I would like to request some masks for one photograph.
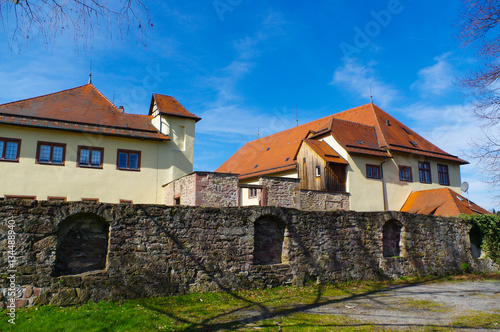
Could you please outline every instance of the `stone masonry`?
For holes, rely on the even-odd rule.
[[[171,206],[177,205],[190,206],[219,207],[233,207],[240,206],[240,192],[238,174],[207,172],[194,172],[169,183],[163,186],[163,204]],[[259,178],[259,186],[263,189],[258,191],[258,201],[264,206],[271,206],[293,208],[309,211],[326,211],[349,210],[349,193],[337,193],[307,190],[299,190],[300,179],[291,178],[271,177],[264,176]]]
[[[330,211],[345,210],[349,210],[349,193],[339,193],[325,192],[309,190],[300,190],[299,195],[300,209],[306,211]]]
[[[458,218],[444,218],[395,212],[357,213],[352,211],[312,212],[276,207],[218,208],[196,207],[172,207],[160,205],[136,205],[75,202],[0,201],[0,286],[3,290],[2,300],[5,306],[6,290],[10,286],[9,269],[15,269],[15,282],[19,290],[17,305],[46,304],[62,306],[106,299],[114,300],[186,293],[200,291],[225,291],[286,285],[303,285],[308,282],[332,283],[349,279],[362,280],[433,274],[440,275],[462,272],[462,263],[467,263],[474,272],[498,270],[489,259],[476,259],[472,257],[468,226]],[[395,222],[403,228],[400,236],[401,256],[383,257],[383,229],[386,222]],[[12,224],[15,235],[15,265],[9,267],[7,229]],[[272,237],[266,233],[266,227],[272,227]],[[107,251],[103,263],[103,250]]]

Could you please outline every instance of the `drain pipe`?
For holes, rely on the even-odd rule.
[[[388,211],[387,196],[387,191],[384,176],[383,168],[383,164],[387,161],[387,157],[384,157],[384,161],[380,164],[381,174],[382,183],[383,199],[384,211]]]

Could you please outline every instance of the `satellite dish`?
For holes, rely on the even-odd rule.
[[[469,186],[468,182],[464,182],[461,184],[461,188],[462,192],[467,192],[469,188]]]

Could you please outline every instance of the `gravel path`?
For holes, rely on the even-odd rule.
[[[310,309],[305,312],[320,314],[349,316],[365,323],[372,323],[389,328],[408,328],[412,329],[424,326],[447,327],[458,317],[470,314],[493,313],[500,314],[500,281],[467,281],[459,282],[413,285],[395,287],[383,292],[357,297],[349,301],[325,305]],[[487,330],[482,328],[481,331],[500,331],[500,321],[493,323],[494,328]],[[473,329],[462,329],[470,331]]]

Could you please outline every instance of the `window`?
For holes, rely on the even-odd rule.
[[[45,142],[38,141],[37,147],[36,158],[36,163],[41,164],[64,165],[65,161],[66,144],[59,143]]]
[[[103,160],[104,148],[94,147],[82,146],[78,146],[77,159],[77,166],[79,167],[102,168],[103,164]]]
[[[321,170],[320,166],[316,166],[315,171],[315,173],[316,177],[320,177],[321,175]]]
[[[0,138],[0,161],[7,161],[18,162],[19,160],[21,141],[20,139],[2,138]]]
[[[439,184],[449,186],[450,184],[449,178],[448,167],[447,165],[438,164],[438,176]]]
[[[412,182],[412,168],[408,166],[399,166],[399,176],[401,181]]]
[[[127,170],[140,171],[141,153],[140,151],[127,150],[118,149],[117,156],[117,169],[122,170]]]
[[[36,196],[24,195],[6,195],[5,194],[4,199],[15,199],[25,201],[29,201],[36,200]]]
[[[249,188],[249,198],[257,198],[257,188]]]
[[[119,202],[121,204],[125,204],[129,205],[133,204],[133,201],[131,200],[120,199]]]
[[[431,183],[430,163],[428,162],[420,162],[418,163],[419,167],[419,179],[421,183]]]
[[[64,202],[68,199],[66,197],[52,196],[48,196],[47,199],[47,201],[60,202]]]
[[[367,164],[366,167],[366,176],[367,178],[380,179],[381,177],[380,165],[373,165]]]
[[[91,202],[98,203],[99,201],[99,199],[97,198],[82,198],[81,201],[84,202]]]

